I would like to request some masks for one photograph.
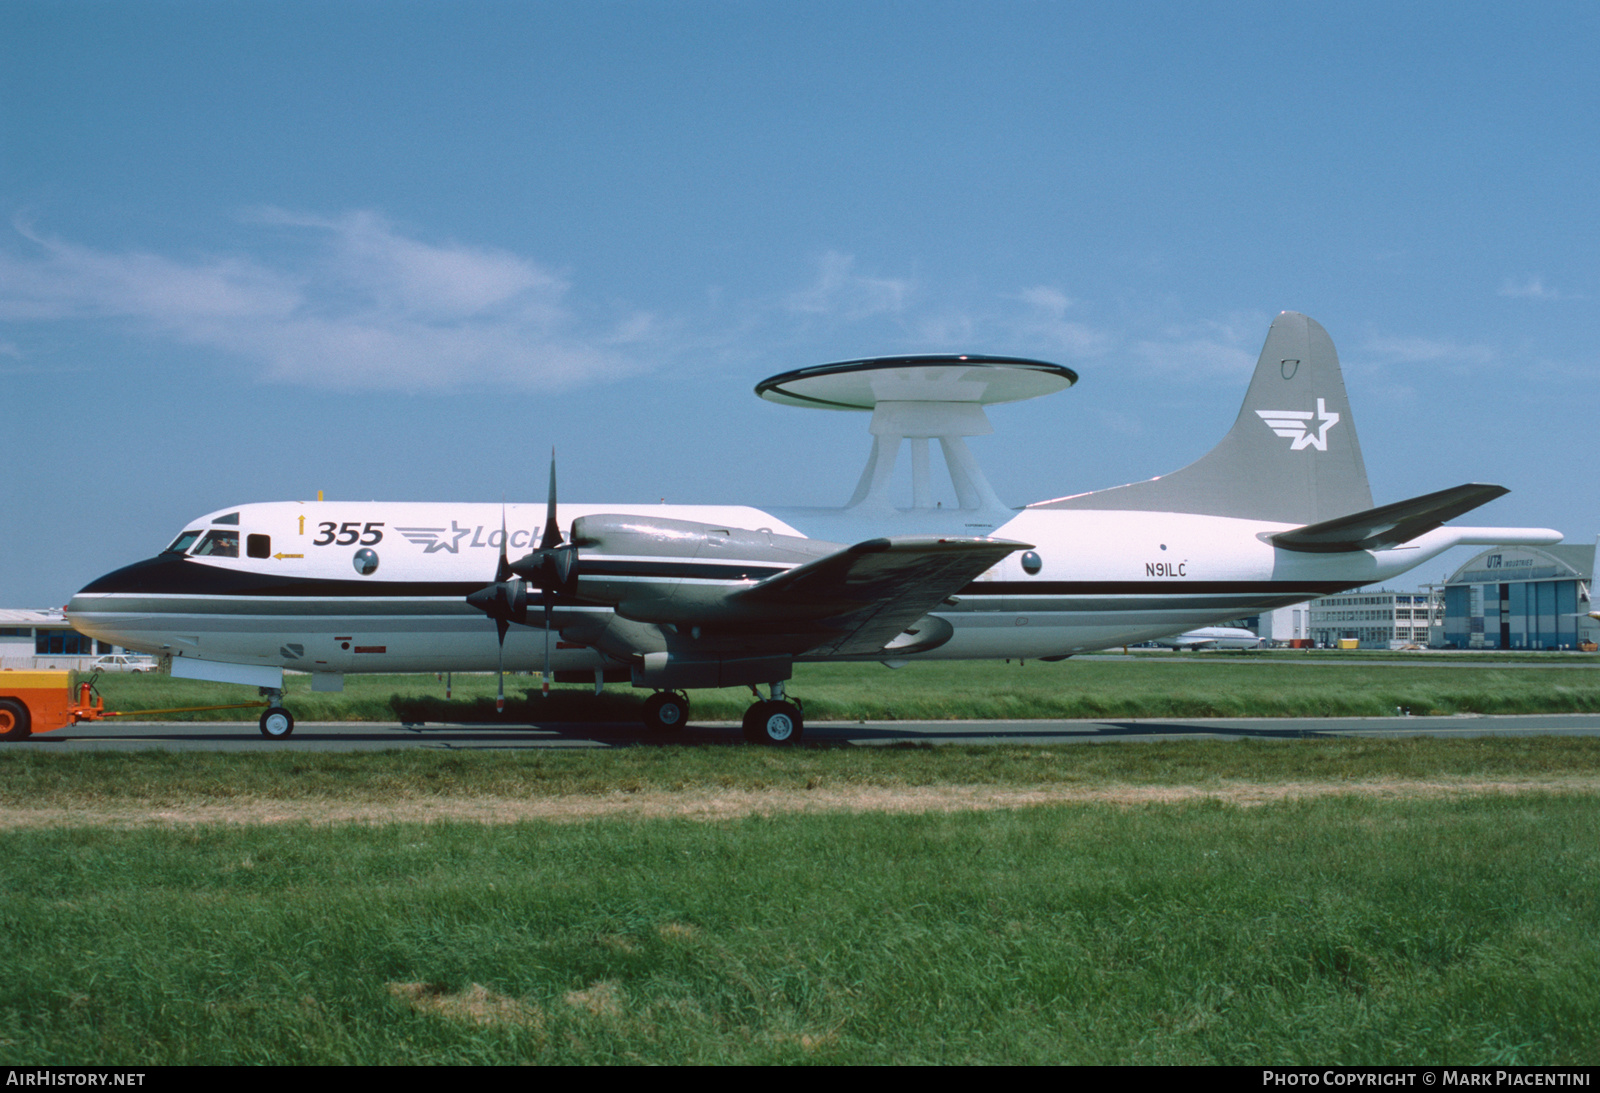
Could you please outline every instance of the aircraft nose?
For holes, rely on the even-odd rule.
[[[210,587],[231,578],[227,570],[198,567],[179,554],[163,554],[127,565],[101,576],[82,588],[73,599],[97,599],[110,596],[216,592],[225,589]]]
[[[70,598],[64,612],[75,629],[99,640],[131,648],[150,650],[149,623],[160,610],[149,599],[151,593],[179,591],[177,566],[182,564],[182,558],[157,556],[114,570],[91,581]]]

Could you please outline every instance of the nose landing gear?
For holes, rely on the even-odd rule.
[[[282,707],[283,693],[282,689],[262,688],[261,692],[268,700],[270,705],[262,714],[259,720],[260,733],[268,739],[285,739],[293,733],[295,723],[293,716],[286,708]]]

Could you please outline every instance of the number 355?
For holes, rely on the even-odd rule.
[[[369,546],[381,542],[383,534],[381,530],[383,522],[368,522],[363,526],[358,522],[345,522],[337,525],[333,522],[320,522],[320,536],[313,541],[313,545],[353,545],[358,543]]]

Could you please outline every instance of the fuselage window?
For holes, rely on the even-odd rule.
[[[205,556],[238,558],[239,554],[239,534],[236,530],[211,530],[193,552],[193,556]]]
[[[177,537],[173,542],[163,553],[176,553],[181,554],[187,551],[188,549],[201,534],[200,530],[187,530]]]
[[[252,558],[267,558],[271,556],[270,536],[263,534],[249,534],[247,538],[247,555]]]

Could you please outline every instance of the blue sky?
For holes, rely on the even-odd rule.
[[[1165,473],[1201,455],[1231,424],[1272,315],[1293,308],[1322,321],[1339,347],[1378,503],[1476,479],[1514,490],[1469,520],[1555,527],[1589,543],[1600,527],[1591,474],[1600,246],[1600,9],[1582,4],[339,3],[9,3],[0,14],[0,395],[9,443],[0,529],[0,605],[52,606],[104,571],[154,553],[194,515],[239,502],[298,498],[539,500],[552,444],[570,500],[843,504],[869,449],[865,416],[800,411],[759,402],[750,391],[767,374],[828,361],[911,351],[1010,353],[1069,364],[1083,379],[1073,391],[990,412],[997,434],[972,443],[1001,496],[1015,504]]]

